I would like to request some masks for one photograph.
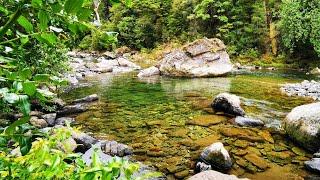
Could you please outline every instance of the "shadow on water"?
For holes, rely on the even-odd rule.
[[[193,174],[194,164],[202,150],[207,146],[218,141],[222,142],[230,153],[235,163],[230,173],[243,177],[248,177],[252,179],[283,179],[284,175],[294,179],[308,175],[303,168],[303,161],[310,159],[310,154],[297,147],[283,135],[281,128],[281,121],[292,108],[299,105],[311,102],[312,100],[294,97],[289,97],[281,93],[279,89],[281,84],[299,82],[306,78],[305,74],[299,72],[269,71],[265,72],[261,71],[255,73],[235,74],[228,77],[191,79],[182,79],[161,77],[144,79],[137,79],[135,74],[117,75],[102,75],[89,80],[94,86],[76,89],[62,96],[67,100],[71,100],[95,93],[101,96],[101,100],[88,111],[76,116],[77,124],[87,131],[92,132],[95,136],[104,139],[115,140],[133,146],[135,159],[156,167],[162,172],[167,174],[168,178],[184,178]],[[236,127],[229,122],[230,117],[214,115],[210,107],[213,97],[222,92],[229,92],[241,96],[244,108],[248,116],[265,121],[269,129],[245,128]],[[258,163],[266,163],[268,167],[261,167]]]

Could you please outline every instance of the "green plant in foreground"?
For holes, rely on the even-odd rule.
[[[93,154],[91,166],[87,166],[81,158],[81,155],[73,153],[70,149],[65,148],[68,144],[68,140],[71,136],[71,129],[67,127],[56,129],[47,138],[39,138],[33,142],[32,148],[28,154],[24,156],[16,156],[3,152],[0,153],[0,176],[5,179],[32,179],[36,180],[41,179],[70,179],[91,180],[96,179],[111,180],[120,178],[121,179],[132,179],[133,174],[139,169],[139,165],[127,161],[122,159],[113,159],[110,163],[105,164],[100,161],[97,151]]]

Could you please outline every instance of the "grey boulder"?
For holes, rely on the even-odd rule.
[[[157,67],[153,66],[151,67],[150,67],[141,71],[140,72],[138,75],[139,78],[148,77],[160,75],[160,71]]]
[[[164,56],[159,65],[159,69],[162,75],[170,76],[185,77],[213,77],[226,75],[227,73],[231,72],[233,66],[226,51],[226,47],[222,41],[216,38],[212,39],[203,38],[186,45],[184,48],[174,50]]]
[[[232,161],[228,152],[224,147],[222,143],[221,142],[217,142],[204,149],[200,156],[200,161],[206,163],[204,164],[212,165],[210,166],[214,169],[221,170],[229,170],[232,166]]]
[[[213,101],[211,105],[214,111],[221,111],[228,114],[238,116],[243,116],[245,115],[245,111],[241,108],[241,102],[239,97],[238,96],[227,93],[222,93],[218,95],[217,95]]]
[[[309,161],[305,161],[305,163],[304,163],[306,168],[311,171],[318,173],[320,173],[320,158],[313,158]]]
[[[305,148],[313,152],[315,152],[320,149],[320,139],[319,135],[320,121],[320,102],[316,103],[315,103],[299,106],[293,109],[286,117],[284,121],[284,127],[286,131],[287,134],[295,141],[301,145]]]

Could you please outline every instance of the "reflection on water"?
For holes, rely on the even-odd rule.
[[[228,122],[229,117],[223,118],[212,114],[210,104],[214,96],[222,92],[229,92],[241,96],[244,108],[248,116],[260,119],[266,122],[267,126],[281,129],[281,121],[288,112],[294,107],[311,101],[311,100],[293,97],[288,97],[280,93],[279,86],[284,83],[301,81],[303,74],[296,74],[280,72],[258,72],[244,75],[239,74],[228,77],[191,79],[180,79],[161,77],[156,77],[144,79],[137,79],[134,74],[130,74],[117,76],[113,75],[101,75],[90,80],[95,86],[78,89],[64,95],[65,100],[69,100],[95,93],[101,95],[101,100],[90,111],[80,114],[76,118],[77,122],[86,131],[92,132],[97,137],[116,140],[120,142],[128,144],[134,148],[134,158],[147,164],[154,166],[172,178],[182,178],[192,174],[195,162],[203,148],[214,142],[221,141],[230,152],[235,162],[233,168],[230,173],[245,177],[264,179],[268,179],[273,172],[286,173],[293,176],[305,176],[307,172],[303,171],[303,161],[309,158],[309,154],[304,151],[303,155],[295,153],[295,146],[280,133],[270,132],[266,129],[246,128],[235,127]],[[254,160],[246,158],[246,154],[255,154],[259,161],[266,161],[272,167],[267,170],[255,166]],[[280,168],[283,164],[287,168]]]

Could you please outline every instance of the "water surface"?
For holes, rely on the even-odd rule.
[[[222,141],[230,153],[234,162],[233,168],[229,173],[253,179],[281,179],[285,176],[294,179],[310,175],[303,168],[303,162],[311,157],[308,153],[299,148],[286,138],[282,131],[281,122],[287,113],[296,106],[312,102],[311,99],[289,97],[281,93],[279,89],[282,84],[299,82],[307,78],[303,73],[287,71],[261,71],[252,73],[230,75],[229,77],[190,79],[159,77],[144,79],[138,79],[135,74],[114,75],[108,74],[89,79],[93,86],[76,89],[63,96],[67,101],[95,93],[101,97],[100,101],[87,112],[80,114],[76,117],[77,122],[85,131],[93,133],[97,137],[104,139],[113,140],[133,146],[135,159],[156,167],[160,171],[166,174],[169,179],[183,178],[193,174],[194,165],[203,148],[215,142]],[[229,123],[231,118],[223,115],[217,116],[210,107],[213,97],[222,92],[228,92],[241,96],[244,109],[249,117],[261,119],[265,122],[268,128],[261,129],[253,128],[240,128]],[[268,164],[268,168],[263,168],[256,165],[260,160]],[[257,159],[249,159],[247,154],[254,154]],[[199,124],[199,122],[209,122],[209,124]],[[252,136],[257,138],[252,140]]]

